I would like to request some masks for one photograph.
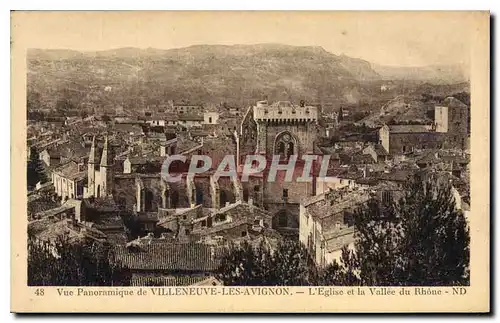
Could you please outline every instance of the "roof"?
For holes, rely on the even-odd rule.
[[[131,286],[187,286],[197,284],[206,280],[207,280],[207,276],[188,276],[184,275],[180,276],[160,276],[151,274],[147,275],[141,275],[133,274],[130,282]]]
[[[79,167],[77,163],[73,161],[69,161],[69,162],[65,164],[54,169],[54,172],[60,175],[65,178],[73,180],[79,180],[85,178],[87,174],[86,169],[79,171]]]
[[[204,117],[200,115],[194,114],[183,114],[179,116],[179,120],[184,121],[203,121],[204,119]]]
[[[415,133],[430,132],[431,127],[428,125],[390,125],[389,128],[390,133]]]
[[[140,125],[123,123],[118,123],[114,125],[114,129],[112,130],[119,132],[124,132],[130,134],[130,133],[135,134],[142,134],[143,132],[143,130],[141,126]]]
[[[83,201],[84,205],[89,208],[95,209],[101,212],[110,212],[116,211],[120,210],[116,203],[112,198],[84,198]]]
[[[368,192],[363,190],[348,191],[342,190],[335,190],[337,191],[332,191],[322,194],[322,198],[317,199],[311,203],[306,204],[307,212],[313,217],[321,219],[329,217],[342,211],[357,207],[366,202],[370,199]]]
[[[381,180],[404,182],[408,180],[409,176],[413,174],[414,172],[410,170],[392,170],[391,172],[387,173],[382,173],[377,177]]]
[[[465,104],[461,101],[454,97],[450,96],[451,97],[447,97],[443,102],[443,104],[449,107],[467,108],[467,105]]]
[[[373,148],[374,148],[374,150],[378,157],[379,156],[387,156],[389,155],[385,148],[380,144],[375,144]]]
[[[177,243],[156,243],[154,244],[140,245],[135,247],[117,246],[114,248],[115,254],[115,261],[119,262],[123,266],[133,270],[149,270],[176,271],[214,271],[218,266],[218,262],[210,246],[196,243],[181,244]]]

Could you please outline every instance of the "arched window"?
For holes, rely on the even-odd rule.
[[[153,202],[154,198],[153,193],[151,190],[147,189],[146,188],[144,193],[145,195],[145,206],[144,204],[145,210],[146,212],[150,212],[153,211]]]
[[[177,208],[179,201],[179,195],[177,191],[173,191],[170,197],[170,204],[171,208]]]
[[[196,190],[196,205],[202,204],[203,202],[203,193],[201,189],[197,187]]]
[[[97,190],[96,197],[100,197],[100,185],[97,185]]]
[[[275,146],[275,154],[285,158],[289,158],[291,156],[295,154],[296,142],[295,138],[289,133],[285,132],[280,134],[276,137]]]
[[[294,154],[294,146],[293,142],[289,142],[287,146],[287,150],[286,157],[289,158]]]
[[[220,206],[223,207],[225,206],[227,201],[228,201],[227,199],[227,195],[225,191],[223,190],[221,190],[220,193]]]
[[[277,151],[279,155],[284,155],[285,151],[285,143],[283,142],[278,142],[278,151]]]
[[[281,227],[286,227],[287,225],[287,215],[286,211],[282,210],[278,215],[278,226]]]

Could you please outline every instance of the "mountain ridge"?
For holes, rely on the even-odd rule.
[[[79,51],[60,49],[30,49],[27,56],[28,70],[28,90],[46,96],[65,97],[77,104],[85,103],[100,104],[104,101],[114,105],[139,105],[149,102],[163,102],[166,98],[176,100],[186,99],[196,102],[226,101],[232,104],[243,104],[266,97],[270,100],[306,100],[310,102],[325,102],[354,104],[360,100],[369,99],[381,87],[377,84],[386,80],[368,61],[343,55],[336,55],[319,46],[298,46],[270,43],[249,45],[213,45],[199,44],[181,48],[165,49],[128,47],[99,51]],[[375,83],[370,89],[364,85]]]

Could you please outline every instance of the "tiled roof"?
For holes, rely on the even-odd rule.
[[[208,278],[205,276],[188,276],[190,275],[182,276],[169,276],[147,275],[141,275],[133,274],[131,280],[131,286],[186,286],[193,285],[197,283],[202,282]]]
[[[206,245],[194,243],[185,244],[163,243],[141,245],[132,247],[120,246],[115,246],[115,260],[121,263],[123,266],[133,270],[191,271],[212,271],[217,268],[218,262],[210,247]]]
[[[112,198],[85,198],[87,199],[83,199],[85,206],[90,208],[95,209],[101,212],[111,212],[120,210],[116,203]]]
[[[387,173],[384,172],[379,175],[379,179],[381,180],[396,181],[403,182],[408,180],[409,178],[414,172],[410,170],[392,170],[391,172]]]
[[[390,125],[389,127],[390,133],[414,133],[429,132],[430,130],[430,126],[426,125]]]
[[[320,199],[306,206],[307,211],[312,217],[321,219],[329,217],[342,211],[352,209],[358,207],[362,204],[368,201],[370,197],[367,191],[358,190],[340,194],[340,191],[335,191],[329,192],[323,195],[323,199]]]
[[[377,155],[380,156],[388,156],[388,153],[384,147],[380,144],[375,144],[374,147],[374,149]]]

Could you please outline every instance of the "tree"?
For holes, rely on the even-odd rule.
[[[335,263],[326,269],[323,278],[327,282],[343,285],[357,284],[364,285],[446,286],[457,285],[467,285],[469,281],[469,244],[470,240],[468,224],[463,213],[457,210],[450,184],[439,180],[435,175],[424,181],[417,177],[410,179],[403,189],[404,194],[398,202],[385,207],[373,199],[367,206],[360,209],[355,213],[356,238],[355,247],[356,253],[344,251],[340,263]]]
[[[27,164],[27,182],[28,188],[33,188],[39,182],[43,183],[47,181],[47,177],[46,177],[44,168],[42,162],[39,157],[39,154],[36,148],[32,147],[30,154],[30,158]]]
[[[245,240],[239,245],[231,244],[226,252],[222,257],[221,263],[217,271],[217,278],[221,280],[225,286],[244,286],[261,285],[258,281],[259,277],[263,270],[263,268],[259,268],[259,264],[262,263],[267,254],[258,255],[250,244]],[[267,253],[267,249],[264,248],[264,252]]]
[[[290,286],[317,285],[317,274],[315,264],[304,245],[298,241],[290,239],[285,239],[280,241],[276,250],[273,256],[272,266],[276,285]]]
[[[312,285],[316,284],[317,280],[316,268],[314,262],[307,252],[306,248],[296,240],[286,239],[279,242],[277,248],[273,250],[262,242],[255,248],[245,240],[240,246],[231,245],[223,256],[217,272],[217,278],[221,280],[225,286],[289,286]]]
[[[66,237],[60,237],[53,243],[38,240],[35,237],[29,236],[28,243],[28,286],[128,286],[130,283],[130,278],[120,265],[112,262],[112,252],[110,246],[99,242],[91,242],[87,241],[80,243],[71,243]]]

